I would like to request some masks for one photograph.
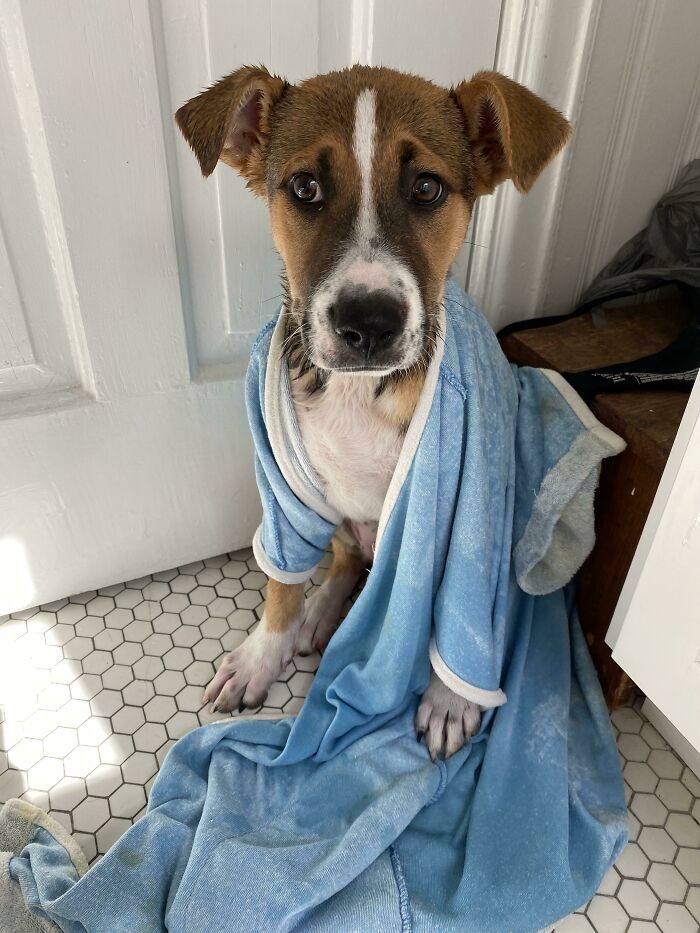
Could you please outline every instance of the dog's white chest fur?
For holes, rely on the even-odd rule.
[[[297,420],[308,457],[323,486],[327,501],[346,518],[356,522],[378,522],[389,484],[398,460],[403,438],[397,429],[379,416],[375,400],[376,377],[332,373],[324,390],[307,397],[296,381],[292,379],[292,393]]]

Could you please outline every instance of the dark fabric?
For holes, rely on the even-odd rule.
[[[695,320],[673,343],[659,353],[577,373],[563,372],[566,379],[584,399],[589,400],[598,393],[655,389],[690,391],[700,367],[700,160],[693,160],[685,167],[676,185],[661,198],[654,209],[648,226],[625,243],[584,292],[576,309],[571,314],[545,317],[510,325],[500,331],[499,337],[524,330],[556,324],[585,313],[605,303],[671,285],[678,287],[694,313]]]
[[[584,292],[576,310],[581,313],[614,298],[638,294],[670,284],[680,285],[696,307],[700,306],[700,159],[691,161],[684,169],[676,185],[661,198],[654,209],[648,226],[625,243]]]

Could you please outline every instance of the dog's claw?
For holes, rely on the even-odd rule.
[[[416,733],[416,739],[418,743],[421,743],[425,734],[423,730],[417,730]]]

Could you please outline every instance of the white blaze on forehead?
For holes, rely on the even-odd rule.
[[[393,254],[389,248],[378,245],[379,223],[373,189],[373,173],[376,148],[376,124],[377,90],[368,88],[359,93],[356,100],[352,146],[360,177],[359,207],[352,239],[345,245],[332,270],[315,289],[309,309],[311,361],[322,368],[333,369],[338,349],[338,335],[332,326],[331,309],[344,290],[360,288],[369,293],[382,290],[392,293],[405,307],[404,325],[397,349],[397,360],[386,372],[411,365],[419,359],[422,351],[421,323],[425,313],[417,280],[406,261]]]
[[[377,216],[372,194],[372,173],[375,147],[376,127],[376,102],[377,92],[373,89],[365,89],[357,96],[353,140],[353,148],[360,172],[361,181],[360,202],[357,225],[357,233],[362,247],[368,247],[371,239],[376,236],[377,226]]]

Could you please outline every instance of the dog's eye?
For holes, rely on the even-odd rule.
[[[302,172],[293,176],[290,183],[290,192],[299,200],[306,203],[320,203],[323,199],[321,188],[318,182],[312,174],[307,172]]]
[[[443,191],[443,186],[440,180],[437,176],[429,174],[421,174],[416,177],[411,190],[411,197],[417,203],[423,205],[431,205],[437,202],[441,198]]]

